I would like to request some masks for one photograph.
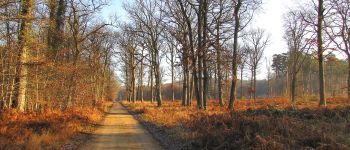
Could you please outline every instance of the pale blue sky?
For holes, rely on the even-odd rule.
[[[128,19],[127,18],[126,12],[124,10],[122,6],[124,2],[130,2],[133,0],[109,0],[109,4],[103,8],[102,13],[101,15],[107,20],[111,17],[109,16],[117,15],[119,19],[124,20]]]

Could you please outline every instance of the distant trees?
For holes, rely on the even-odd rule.
[[[337,30],[326,29],[332,25],[322,24],[328,21],[329,14],[325,12],[325,7],[329,8],[330,3],[325,4],[321,1],[312,3],[309,0],[305,6],[311,6],[291,10],[285,15],[284,26],[285,32],[284,37],[288,47],[288,53],[274,54],[271,66],[273,73],[269,71],[268,81],[256,82],[257,73],[265,49],[270,41],[268,34],[263,29],[250,30],[246,29],[256,13],[261,8],[262,0],[236,0],[232,1],[220,0],[215,1],[199,0],[195,1],[187,0],[178,0],[174,1],[166,0],[157,1],[151,0],[128,3],[124,6],[132,20],[126,23],[130,26],[127,31],[121,28],[120,35],[129,34],[122,37],[134,36],[134,42],[129,43],[136,50],[126,53],[125,46],[119,50],[128,55],[132,54],[135,61],[133,66],[145,65],[145,67],[133,67],[138,75],[134,77],[133,72],[125,72],[125,83],[133,83],[127,80],[136,80],[139,87],[143,87],[142,76],[145,68],[149,86],[145,86],[145,95],[153,101],[154,97],[161,107],[161,87],[167,88],[171,87],[172,94],[168,98],[174,101],[176,97],[181,96],[183,106],[188,106],[192,104],[192,100],[196,100],[198,109],[207,109],[208,98],[218,99],[219,105],[223,106],[228,99],[228,108],[233,111],[237,88],[240,86],[240,96],[243,97],[248,92],[252,94],[251,98],[257,99],[257,91],[265,91],[265,95],[278,97],[289,96],[293,102],[300,95],[306,96],[317,93],[318,82],[320,82],[320,105],[325,104],[321,97],[325,98],[322,89],[330,86],[329,82],[324,83],[324,76],[331,76],[335,75],[321,66],[325,66],[334,72],[335,65],[331,60],[343,63],[324,54],[329,48],[329,44],[331,40],[325,39],[324,30],[329,35],[335,34]],[[160,66],[162,60],[166,60],[170,67],[172,77],[164,78],[172,81],[169,85],[160,83],[164,73]],[[242,88],[250,83],[244,82],[244,72],[247,67],[250,71],[251,79],[249,91]],[[258,83],[267,82],[269,90],[257,89]],[[175,74],[179,75],[177,83],[181,84],[181,92],[179,86],[175,85]],[[311,77],[318,72],[319,81]],[[227,86],[229,81],[231,83],[229,91]],[[322,36],[316,36],[319,30]],[[309,91],[297,94],[301,90]],[[318,49],[316,58],[314,51]],[[126,84],[127,89],[131,87]],[[123,71],[130,70],[124,68]],[[129,65],[124,63],[125,67]],[[132,77],[134,79],[126,79]],[[176,73],[173,72],[178,69]]]
[[[273,55],[272,66],[271,64],[272,69],[274,72],[274,74],[276,82],[275,86],[279,87],[278,88],[274,87],[274,91],[279,94],[275,94],[275,96],[286,96],[288,95],[284,95],[288,93],[288,71],[288,53],[284,53],[280,54],[275,54]]]
[[[251,94],[253,94],[253,97],[255,101],[256,99],[256,81],[257,71],[259,63],[261,63],[261,60],[263,57],[264,52],[269,43],[269,35],[266,35],[265,31],[262,29],[257,28],[259,29],[253,29],[248,32],[246,37],[244,38],[245,48],[248,54],[247,54],[248,59],[247,64],[249,65],[251,73]]]
[[[284,22],[285,32],[284,39],[286,40],[288,47],[289,50],[288,55],[288,72],[290,79],[291,82],[290,87],[290,97],[292,102],[295,102],[296,98],[295,99],[296,93],[297,75],[298,75],[306,57],[304,56],[309,53],[311,46],[314,44],[307,38],[313,35],[308,30],[309,25],[302,19],[302,15],[297,11],[290,11],[286,14],[285,19],[285,24]]]
[[[134,28],[135,30],[129,32],[134,32],[137,36],[141,37],[146,41],[145,44],[146,48],[148,51],[149,58],[151,63],[151,72],[154,76],[155,82],[155,92],[157,104],[159,107],[162,105],[161,88],[161,73],[160,68],[161,54],[161,47],[163,44],[163,40],[161,37],[162,32],[164,32],[164,27],[162,23],[164,16],[163,12],[158,11],[158,5],[162,6],[163,4],[157,2],[152,0],[148,0],[144,1],[138,1],[133,4],[135,5],[125,5],[125,9],[126,9],[134,24],[138,28]],[[153,79],[153,75],[151,78]]]
[[[334,44],[335,49],[332,50],[339,50],[346,54],[349,69],[348,70],[347,89],[347,93],[349,102],[350,104],[350,33],[350,18],[349,20],[350,16],[349,17],[350,11],[350,2],[347,0],[328,0],[326,6],[326,7],[330,8],[330,10],[328,14],[326,14],[325,23],[326,21],[326,32],[330,41]]]

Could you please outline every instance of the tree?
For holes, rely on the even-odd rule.
[[[0,38],[1,42],[0,46],[1,70],[1,92],[0,109],[16,108],[20,111],[38,111],[45,112],[46,109],[60,109],[63,111],[70,106],[91,107],[99,106],[102,101],[114,99],[114,94],[118,87],[116,80],[112,71],[113,67],[112,58],[114,46],[112,44],[115,37],[111,30],[106,28],[107,25],[97,20],[95,14],[100,10],[104,3],[91,0],[82,1],[66,0],[48,0],[44,2],[32,0],[15,1],[13,0],[0,1],[0,25],[3,30],[0,31]]]
[[[318,0],[318,4],[317,17],[318,18],[317,23],[317,48],[319,71],[319,75],[320,93],[320,105],[326,105],[325,90],[324,68],[324,58],[323,54],[324,50],[323,43],[323,33],[324,27],[323,22],[324,24],[324,20],[325,14],[324,16],[325,11],[324,4],[324,0]]]
[[[247,49],[248,55],[248,60],[249,58],[248,65],[250,66],[252,78],[252,82],[251,86],[254,100],[256,100],[256,78],[258,66],[262,57],[263,57],[263,54],[266,47],[269,43],[269,39],[270,39],[269,35],[264,35],[266,34],[264,30],[259,28],[258,29],[254,29],[250,30],[245,38],[245,48]]]
[[[288,55],[287,53],[283,53],[281,54],[274,54],[273,57],[273,61],[271,66],[273,71],[275,72],[275,78],[276,82],[280,82],[277,84],[281,84],[281,85],[277,85],[276,90],[275,88],[276,93],[281,93],[280,97],[281,96],[283,96],[283,94],[288,89],[286,81],[287,79],[286,77],[288,73]],[[281,87],[282,86],[282,89]]]
[[[299,11],[295,11],[291,10],[286,14],[285,19],[284,28],[285,26],[285,33],[284,38],[287,42],[288,48],[289,48],[288,59],[288,66],[289,70],[288,73],[290,74],[291,80],[291,89],[290,87],[291,93],[290,91],[291,97],[291,101],[295,103],[297,76],[303,64],[305,59],[304,55],[309,51],[312,45],[308,39],[306,38],[310,36],[310,32],[306,29],[308,29],[308,25],[302,18]]]
[[[328,4],[331,9],[329,15],[327,15],[326,24],[326,32],[329,38],[338,50],[339,50],[346,54],[348,61],[348,68],[350,68],[350,27],[350,22],[349,18],[350,10],[350,2],[347,0],[328,0]],[[348,69],[347,90],[348,100],[350,104],[350,69]]]
[[[216,70],[215,74],[217,77],[217,83],[218,93],[219,103],[222,108],[224,106],[223,93],[223,79],[224,67],[226,63],[224,59],[223,60],[224,53],[228,51],[225,47],[225,45],[230,38],[231,40],[232,34],[234,32],[231,31],[233,23],[233,16],[229,13],[233,11],[233,8],[230,1],[226,0],[219,0],[217,1],[213,1],[210,8],[209,9],[209,18],[211,18],[212,25],[209,24],[209,30],[208,30],[211,35],[212,40],[210,40],[214,42],[212,45],[215,50],[216,54]]]
[[[324,23],[326,14],[326,10],[324,2],[326,1],[322,0],[316,0],[318,1],[311,0],[313,10],[304,8],[305,9],[302,13],[302,16],[304,20],[305,21],[310,25],[312,30],[316,33],[316,38],[311,38],[314,43],[315,46],[316,44],[317,49],[318,69],[319,69],[318,73],[319,81],[319,100],[320,98],[319,104],[325,106],[326,106],[325,88],[324,69],[324,54],[323,54],[325,51],[327,46],[325,45],[323,31],[324,33],[325,28]]]
[[[20,48],[19,48],[18,65],[16,81],[17,84],[18,82],[18,88],[16,91],[18,95],[17,98],[17,102],[18,108],[21,112],[25,111],[27,106],[26,105],[27,88],[28,80],[28,73],[29,69],[28,66],[30,58],[30,42],[32,39],[32,30],[33,12],[35,1],[33,0],[22,0],[21,3],[21,14],[23,17],[21,24],[19,36],[19,40],[18,40]]]
[[[246,66],[248,60],[247,55],[248,53],[245,48],[241,47],[239,51],[239,61],[240,77],[240,85],[241,89],[240,94],[240,98],[243,99],[244,92],[243,83],[243,78],[244,70]]]
[[[160,51],[162,44],[161,33],[165,30],[161,23],[164,16],[163,12],[157,10],[158,7],[162,7],[163,4],[156,2],[152,0],[140,1],[142,0],[138,0],[132,5],[125,5],[124,9],[125,8],[134,22],[139,23],[141,28],[139,30],[133,31],[138,34],[142,34],[147,42],[146,46],[151,56],[151,66],[154,70],[155,88],[157,104],[159,108],[162,104],[161,89],[161,82],[160,59]]]
[[[176,40],[170,43],[174,44],[178,44],[175,46],[178,51],[177,56],[180,60],[179,64],[182,68],[182,74],[183,79],[182,86],[182,105],[187,106],[191,105],[191,102],[193,94],[193,88],[197,89],[197,84],[193,84],[198,82],[197,76],[197,68],[193,66],[195,65],[197,60],[194,54],[195,52],[195,25],[193,22],[195,13],[191,6],[187,1],[181,0],[172,1],[170,0],[164,0],[165,7],[160,9],[165,13],[165,17],[163,21],[163,26],[165,26],[167,31],[165,36],[172,36],[166,38]]]
[[[232,57],[233,55],[232,64],[232,70],[231,85],[230,94],[229,105],[228,107],[231,111],[234,107],[234,102],[236,98],[237,71],[238,53],[238,45],[239,45],[238,41],[239,33],[249,24],[252,19],[255,12],[260,6],[262,2],[261,0],[234,0],[233,3],[233,11],[234,19],[234,33],[233,42],[234,40],[233,46]]]
[[[64,20],[66,11],[67,1],[65,0],[50,0],[48,1],[49,13],[49,19],[48,36],[47,43],[48,41],[48,46],[50,50],[46,53],[49,53],[47,54],[49,58],[55,61],[58,59],[58,55],[60,50],[63,46]]]

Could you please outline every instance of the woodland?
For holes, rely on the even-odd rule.
[[[0,5],[0,84],[1,88],[0,103],[0,149],[59,149],[73,138],[86,132],[92,132],[112,105],[118,101],[132,113],[166,149],[349,149],[350,123],[350,4],[349,0],[316,0],[296,1],[297,7],[290,8],[283,16],[284,41],[288,48],[285,53],[275,54],[271,59],[265,57],[266,50],[272,42],[271,35],[264,29],[254,25],[257,15],[264,10],[264,0],[142,0],[124,1],[123,8],[126,13],[126,20],[120,19],[117,14],[108,21],[101,20],[101,10],[110,4],[109,0],[1,0]],[[260,70],[267,72],[265,79],[257,79]]]

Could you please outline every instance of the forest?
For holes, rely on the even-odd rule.
[[[141,0],[123,1],[121,6],[125,13],[112,15],[107,19],[101,12],[113,2],[113,0],[2,0],[0,4],[0,83],[1,87],[0,106],[0,149],[75,149],[89,147],[95,149],[109,149],[89,145],[101,136],[110,135],[113,142],[98,145],[118,144],[114,149],[128,149],[120,143],[134,147],[135,143],[124,143],[113,140],[137,135],[131,131],[124,133],[125,127],[138,131],[138,123],[152,136],[143,139],[155,139],[161,149],[350,149],[350,122],[350,2],[346,0],[317,0],[295,1],[295,7],[290,7],[283,16],[283,39],[287,47],[282,54],[268,51],[273,39],[269,32],[255,24],[259,14],[264,13],[265,0]],[[127,115],[137,121],[124,120],[122,115]],[[126,127],[130,122],[136,122],[134,127]],[[266,57],[266,53],[273,54],[271,58]],[[258,78],[263,73],[265,78]]]

